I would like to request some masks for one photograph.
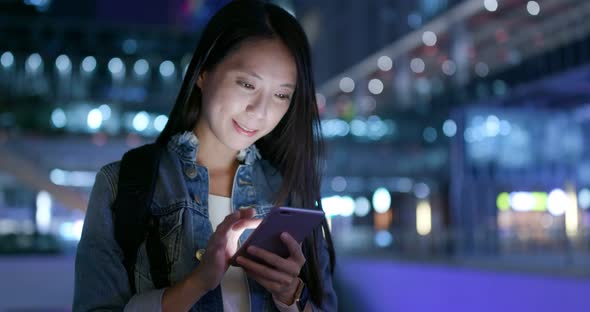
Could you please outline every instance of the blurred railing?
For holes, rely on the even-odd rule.
[[[392,240],[386,245],[378,243],[378,232],[371,226],[362,226],[356,225],[348,228],[336,220],[332,220],[333,224],[332,228],[337,254],[346,257],[374,258],[435,263],[441,263],[495,270],[503,270],[558,275],[564,275],[590,278],[590,233],[587,229],[582,232],[574,239],[569,238],[562,232],[554,232],[550,234],[550,240],[544,243],[520,237],[516,235],[500,236],[496,228],[481,227],[476,230],[473,238],[468,239],[461,231],[450,229],[442,230],[423,236],[418,234],[415,230],[393,228],[390,232]],[[465,252],[461,246],[467,242],[474,242],[474,248],[469,252]]]

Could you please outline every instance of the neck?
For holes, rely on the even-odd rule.
[[[219,143],[216,139],[210,138],[206,135],[197,136],[199,143],[197,158],[197,163],[208,168],[209,172],[222,172],[235,171],[239,164],[237,157],[238,151],[233,150],[224,145]]]

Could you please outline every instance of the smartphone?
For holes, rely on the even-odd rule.
[[[320,226],[325,217],[324,211],[319,210],[315,210],[287,207],[274,207],[268,214],[254,231],[250,235],[230,260],[230,265],[239,266],[236,260],[239,255],[250,259],[254,261],[264,263],[264,261],[248,253],[247,248],[252,245],[261,248],[287,259],[290,254],[287,247],[280,237],[280,233],[287,232],[300,244],[316,227]]]

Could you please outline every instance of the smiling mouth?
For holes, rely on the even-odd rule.
[[[232,120],[233,125],[237,132],[239,133],[250,137],[254,135],[259,131],[257,130],[253,130],[241,125],[237,122],[234,120]]]

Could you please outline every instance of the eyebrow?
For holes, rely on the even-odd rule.
[[[238,70],[238,72],[240,72],[261,80],[263,80],[261,76],[260,76],[256,73],[252,71],[244,70]],[[294,90],[295,88],[296,87],[292,84],[288,83],[284,84],[279,85],[282,87],[286,87],[290,88]]]

